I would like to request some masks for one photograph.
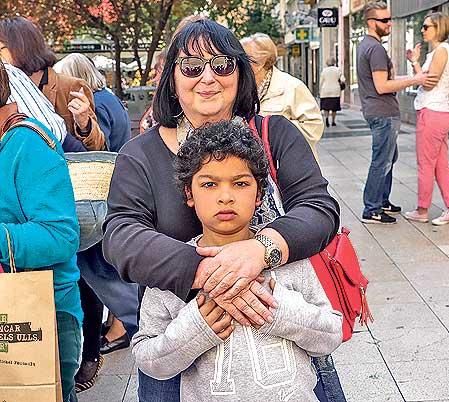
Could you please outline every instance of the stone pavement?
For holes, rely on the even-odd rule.
[[[338,115],[337,126],[327,129],[319,147],[320,163],[333,193],[339,200],[342,211],[342,224],[351,229],[351,237],[356,246],[363,270],[369,279],[368,298],[375,322],[367,327],[358,328],[352,339],[340,347],[333,355],[348,402],[449,401],[449,226],[434,227],[430,224],[411,223],[399,216],[397,226],[362,225],[359,220],[362,210],[362,191],[370,159],[371,138],[360,113],[354,110],[345,109]],[[97,384],[94,388],[79,395],[80,402],[137,402],[135,369],[129,350],[114,353],[107,357]],[[392,201],[407,210],[414,208],[416,203],[416,168],[413,126],[405,126],[399,138],[400,157],[395,169]],[[441,214],[443,204],[439,192],[435,189],[431,217]]]

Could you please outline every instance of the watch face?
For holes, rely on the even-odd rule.
[[[270,252],[270,256],[271,266],[276,266],[280,264],[282,259],[282,254],[280,250],[276,248]]]

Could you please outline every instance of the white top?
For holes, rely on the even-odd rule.
[[[63,118],[56,113],[52,104],[26,74],[19,69],[9,64],[4,64],[8,75],[11,92],[8,103],[16,102],[19,112],[26,114],[28,117],[32,117],[48,127],[58,140],[62,143],[67,135],[67,129]]]
[[[345,78],[342,74],[339,68],[335,66],[330,66],[325,68],[324,68],[321,74],[320,79],[320,98],[325,98],[340,97],[341,93],[340,85],[338,81],[339,79],[343,82],[345,82]]]
[[[431,91],[426,91],[421,85],[418,89],[418,92],[414,102],[415,109],[418,110],[425,108],[440,112],[449,112],[449,43],[440,43],[439,47],[444,47],[448,53],[448,60],[438,83]],[[430,71],[429,70],[435,50],[427,54],[425,64],[421,67],[424,72]]]

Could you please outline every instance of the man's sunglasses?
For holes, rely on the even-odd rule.
[[[436,25],[431,25],[423,24],[422,27],[423,30],[426,31],[427,31],[428,28],[433,27]]]
[[[387,24],[385,23],[391,22],[392,18],[391,17],[389,18],[377,18],[371,17],[373,18],[368,18],[368,20],[373,20],[384,23]]]
[[[209,64],[214,73],[219,76],[226,76],[230,75],[235,71],[237,63],[235,58],[227,55],[217,55],[207,60],[198,56],[192,56],[178,57],[176,61],[180,68],[181,73],[188,78],[194,78],[200,76],[204,71],[206,64]]]

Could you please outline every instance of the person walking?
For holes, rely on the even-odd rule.
[[[342,88],[345,82],[345,78],[340,69],[336,65],[336,61],[334,57],[327,59],[326,64],[328,66],[324,68],[320,76],[320,108],[324,113],[326,127],[329,127],[329,112],[331,112],[332,120],[332,126],[336,126],[336,115],[341,109],[340,99]]]
[[[382,37],[389,35],[391,31],[391,14],[385,2],[369,2],[364,9],[364,19],[369,31],[357,48],[357,70],[359,89],[363,115],[370,128],[372,136],[372,151],[371,162],[363,194],[364,207],[361,222],[371,224],[394,224],[397,220],[391,215],[400,213],[402,208],[391,203],[389,198],[392,186],[393,165],[398,158],[397,139],[400,127],[400,112],[396,92],[412,85],[428,85],[436,82],[435,75],[421,72],[417,73],[412,77],[393,77],[393,65],[381,41]]]
[[[323,134],[324,126],[322,117],[315,99],[305,84],[297,78],[276,68],[275,64],[277,59],[277,48],[274,42],[267,34],[257,33],[241,40],[241,44],[251,59],[251,64],[256,80],[260,105],[260,112],[262,116],[275,114],[284,116],[292,122],[305,137],[312,149],[313,153],[317,158],[316,145]]]
[[[421,222],[429,222],[428,210],[431,204],[435,180],[441,192],[446,209],[441,216],[432,220],[432,225],[442,225],[449,224],[449,175],[448,152],[449,112],[449,43],[446,42],[449,36],[449,17],[440,12],[435,12],[426,16],[421,30],[425,42],[429,43],[431,50],[427,55],[426,60],[422,67],[419,63],[421,45],[417,45],[413,50],[407,52],[407,58],[412,63],[414,70],[418,73],[422,71],[436,74],[438,81],[435,85],[420,86],[415,101],[415,108],[417,112],[416,137],[416,149],[418,169],[418,205],[416,209],[405,214],[405,219]]]

